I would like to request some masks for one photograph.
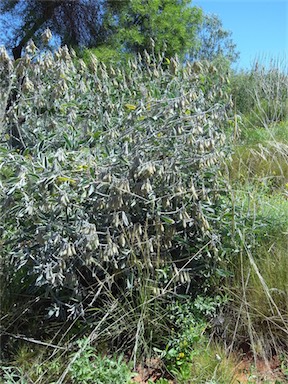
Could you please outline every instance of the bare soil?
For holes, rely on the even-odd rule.
[[[288,384],[288,380],[283,373],[281,369],[281,362],[278,356],[274,356],[271,360],[258,359],[255,361],[251,353],[247,353],[241,360],[239,364],[235,368],[235,375],[234,384],[246,384],[250,383],[257,384]],[[165,376],[165,371],[160,359],[152,359],[144,364],[137,367],[137,376],[132,380],[136,383],[141,384],[147,384],[149,379],[152,382],[156,382],[161,377]],[[178,384],[173,380],[169,380],[169,384]]]

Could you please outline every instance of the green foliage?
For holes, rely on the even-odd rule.
[[[207,324],[201,320],[196,321],[193,311],[193,305],[186,304],[182,305],[177,303],[169,310],[171,322],[176,327],[172,329],[172,333],[165,349],[161,353],[161,357],[164,361],[167,371],[176,378],[178,383],[184,383],[189,381],[191,377],[191,363],[195,357],[200,351],[206,339],[204,334]]]
[[[242,185],[242,191],[234,192],[233,207],[233,228],[230,221],[230,230],[225,237],[232,237],[234,243],[227,243],[224,251],[231,255],[225,259],[230,260],[230,264],[226,265],[230,273],[225,284],[226,290],[233,299],[224,311],[224,321],[222,327],[228,336],[226,341],[234,347],[239,347],[243,342],[249,344],[255,358],[271,358],[272,354],[282,350],[284,344],[282,342],[285,338],[288,330],[287,317],[287,299],[288,295],[287,288],[288,284],[287,277],[287,235],[288,211],[287,200],[279,192],[272,195],[270,189],[264,186],[262,190],[254,179],[254,187],[252,183]]]
[[[168,364],[167,368],[177,383],[182,384],[198,383],[205,384],[211,383],[216,384],[223,384],[234,383],[236,361],[231,357],[227,357],[224,350],[216,344],[212,344],[208,345],[208,341],[204,340],[201,344],[196,345],[191,361],[183,361],[181,365],[173,364]]]
[[[205,329],[205,325],[199,324],[198,325],[195,321],[193,326],[192,323],[189,328],[184,329],[181,334],[176,334],[175,336],[168,344],[165,351],[162,356],[167,363],[168,370],[171,370],[172,367],[180,366],[184,364],[193,360],[194,354],[197,354],[199,352],[196,344],[200,344],[203,339],[203,333]]]
[[[232,90],[233,100],[235,104],[236,111],[239,113],[246,114],[250,113],[255,106],[255,101],[253,97],[253,89],[256,85],[256,80],[253,76],[252,72],[242,70],[241,72],[235,73],[231,76],[231,84]]]
[[[199,8],[190,6],[190,2],[186,0],[177,1],[173,0],[155,0],[143,1],[137,0],[128,3],[123,9],[116,23],[117,34],[116,32],[114,39],[122,48],[125,51],[143,54],[145,49],[149,54],[154,53],[158,54],[163,53],[169,58],[176,54],[183,55],[196,44],[196,34],[197,28],[201,21],[202,13]]]
[[[127,351],[135,367],[139,358],[147,357],[150,358],[154,347],[158,348],[163,347],[163,340],[169,333],[171,324],[167,315],[167,307],[171,301],[171,293],[169,287],[172,283],[168,267],[161,267],[154,272],[151,268],[149,260],[150,250],[146,249],[143,253],[143,260],[134,270],[134,274],[129,282],[129,290],[125,286],[119,291],[113,292],[111,289],[104,302],[87,310],[87,317],[88,323],[100,319],[101,323],[101,330],[97,339],[101,342],[110,345],[122,351]],[[166,288],[160,289],[164,283]],[[135,283],[135,289],[131,286]]]
[[[194,60],[207,60],[212,61],[221,58],[226,61],[230,64],[238,60],[240,52],[236,51],[236,46],[233,42],[231,37],[232,33],[224,29],[221,21],[217,15],[213,14],[211,15],[204,15],[202,22],[198,27],[198,32],[197,36],[199,44],[198,46],[192,48],[189,53],[190,58]]]
[[[111,359],[106,356],[102,356],[98,354],[95,348],[86,343],[86,339],[78,340],[78,346],[81,350],[81,353],[73,363],[70,368],[71,377],[73,383],[78,384],[127,384],[131,382],[132,375],[131,371],[121,356],[117,359]]]
[[[46,384],[47,382],[52,383],[60,382],[60,377],[63,383],[76,383],[90,384],[88,383],[107,384],[114,383],[129,384],[133,382],[131,380],[134,375],[129,364],[126,364],[121,354],[118,358],[109,358],[107,355],[103,356],[83,338],[78,340],[77,345],[78,351],[72,353],[67,351],[49,354],[47,349],[37,346],[37,350],[31,351],[31,344],[27,345],[23,344],[14,356],[13,365],[8,366],[0,365],[0,382],[4,384],[10,384],[19,383],[23,384],[38,383]],[[67,375],[63,378],[63,374],[67,369]],[[73,358],[77,355],[77,359]],[[67,367],[70,361],[69,367]]]
[[[237,366],[237,362],[233,356],[227,356],[224,347],[212,342],[204,348],[202,350],[195,358],[191,366],[191,383],[220,384],[228,384],[235,382],[235,367]],[[189,383],[189,380],[184,384]]]
[[[169,340],[164,351],[162,351],[161,356],[165,361],[168,371],[174,374],[180,375],[185,382],[184,377],[188,373],[187,381],[189,378],[189,371],[191,375],[191,367],[189,364],[193,362],[196,356],[201,353],[207,341],[206,336],[206,331],[209,326],[208,322],[216,317],[219,309],[227,299],[217,296],[214,298],[206,298],[198,296],[193,302],[187,297],[177,301],[168,307],[167,315],[173,327]]]
[[[69,4],[65,1],[46,3],[39,3],[31,0],[25,3],[6,1],[1,2],[1,10],[8,18],[12,14],[17,16],[17,22],[10,25],[10,33],[5,42],[9,48],[13,47],[14,58],[20,58],[22,49],[32,37],[39,46],[41,40],[40,36],[48,26],[61,43],[76,48],[91,47],[99,49],[100,56],[111,56],[104,46],[109,46],[109,51],[116,47],[115,53],[119,56],[124,52],[141,53],[145,50],[150,53],[160,53],[165,52],[166,56],[171,57],[177,53],[182,55],[196,45],[196,31],[201,21],[202,11],[196,7],[191,7],[189,1],[185,0],[178,1],[172,0],[151,0],[143,2],[138,0],[117,2],[113,1],[102,1],[94,0],[87,2],[82,0]],[[151,39],[155,42],[151,45]]]
[[[157,380],[156,383],[159,384],[170,384],[170,381],[169,380],[164,378],[161,378]],[[155,382],[150,380],[149,379],[148,384],[151,384]]]
[[[188,290],[193,287],[192,275],[204,282],[213,272],[215,256],[221,240],[208,221],[208,215],[217,203],[218,169],[223,157],[224,128],[227,120],[226,111],[228,96],[222,90],[228,80],[207,63],[198,64],[198,74],[188,64],[184,69],[173,59],[164,71],[161,61],[157,67],[143,66],[151,60],[147,53],[143,59],[130,61],[128,72],[121,68],[109,68],[93,59],[90,71],[81,60],[75,67],[67,49],[61,47],[54,55],[48,54],[38,60],[27,57],[15,63],[15,72],[26,77],[18,91],[20,96],[8,112],[3,131],[3,138],[15,121],[22,117],[19,128],[24,149],[23,154],[1,148],[1,203],[5,208],[2,215],[4,243],[2,253],[4,266],[14,265],[6,275],[8,293],[20,275],[24,275],[22,288],[28,296],[36,295],[49,303],[47,317],[73,318],[84,314],[85,308],[97,298],[104,300],[107,288],[122,292],[135,292],[142,277],[138,270],[148,265],[150,269],[150,290],[159,293],[168,291],[166,282],[158,280],[158,271],[167,268],[169,289],[181,283]],[[11,77],[11,86],[17,86],[15,75]]]
[[[203,383],[212,382],[225,384],[232,382],[234,374],[234,367],[235,363],[232,358],[227,358],[224,351],[217,344],[209,344],[206,331],[209,328],[208,319],[213,320],[218,313],[218,309],[225,300],[218,297],[205,299],[199,296],[194,302],[189,302],[187,297],[183,303],[177,302],[171,306],[168,312],[171,320],[175,327],[172,331],[165,350],[161,354],[168,372],[175,378],[177,383],[187,384],[190,383]]]
[[[221,327],[233,349],[247,343],[255,357],[270,358],[272,354],[283,351],[283,344],[281,340],[285,340],[287,333],[287,264],[287,225],[288,221],[287,190],[288,161],[287,154],[287,121],[263,127],[245,126],[246,120],[244,116],[240,140],[235,142],[235,152],[233,156],[233,160],[229,165],[229,174],[234,190],[230,203],[223,201],[222,211],[227,213],[223,215],[222,224],[227,224],[227,231],[221,235],[228,240],[222,247],[222,252],[226,252],[226,260],[230,260],[228,265],[224,262],[223,269],[228,270],[225,288],[232,298],[229,305],[224,310],[224,323]]]
[[[172,323],[178,330],[182,330],[188,327],[192,326],[196,324],[203,325],[212,319],[217,315],[218,311],[227,301],[227,297],[222,297],[218,295],[214,297],[209,297],[197,296],[192,302],[190,297],[183,296],[182,300],[178,299],[176,302],[169,306],[169,316]]]
[[[229,193],[229,181],[225,184],[222,161],[226,154],[223,131],[230,129],[233,123],[226,114],[230,106],[228,68],[218,57],[213,63],[201,62],[180,66],[177,60],[146,53],[121,66],[122,57],[103,56],[106,65],[90,53],[79,60],[65,48],[61,48],[52,55],[27,57],[12,63],[3,49],[0,53],[1,125],[0,177],[1,181],[1,267],[2,318],[5,332],[28,330],[31,336],[37,323],[39,336],[52,323],[50,319],[67,320],[77,319],[77,327],[66,320],[67,335],[51,337],[55,342],[96,329],[94,341],[114,351],[118,348],[129,353],[135,367],[139,355],[150,356],[153,349],[161,352],[169,371],[179,383],[233,383],[233,363],[217,345],[208,344],[206,332],[220,320],[219,330],[231,348],[248,339],[255,355],[268,356],[275,347],[283,346],[287,331],[287,221],[287,147],[284,122],[267,130],[250,128],[241,133],[242,146],[237,148],[230,171],[236,179],[232,184],[242,191]],[[76,382],[127,382],[132,376],[123,361],[100,356],[92,346],[85,346],[83,339],[75,355],[66,379]],[[45,382],[44,376],[52,382],[65,370],[66,359],[48,359],[32,371],[27,361],[35,358],[30,348],[14,353],[16,368],[3,366],[1,373],[12,382]],[[212,297],[206,297],[224,277],[230,298]],[[5,111],[9,89],[17,89],[19,98]],[[14,149],[12,137],[16,123],[22,150]],[[185,298],[169,306],[176,296]],[[236,154],[240,175],[235,171]]]
[[[288,81],[287,68],[284,62],[271,61],[268,66],[257,60],[251,71],[242,71],[235,74],[232,78],[232,92],[233,98],[237,112],[244,114],[246,118],[244,124],[253,127],[258,126],[267,128],[272,123],[287,120],[288,116]]]
[[[97,57],[98,61],[107,65],[123,65],[129,61],[129,59],[133,59],[133,55],[131,54],[121,52],[117,49],[109,46],[101,46],[96,48],[86,49],[82,52],[76,56],[82,58],[88,67],[92,65],[93,57]]]
[[[241,135],[241,141],[236,147],[229,167],[231,180],[236,185],[245,185],[252,183],[261,189],[265,189],[274,192],[279,189],[285,196],[286,185],[288,176],[288,154],[287,150],[288,136],[288,125],[286,121],[279,124],[266,128],[247,127],[243,128]]]
[[[285,377],[285,379],[288,379],[288,361],[287,356],[288,358],[287,354],[284,353],[280,355],[281,366],[281,370],[283,374]]]
[[[266,241],[263,245],[259,246],[254,249],[250,249],[248,244],[243,245],[244,249],[240,249],[241,259],[235,260],[234,268],[233,283],[229,289],[237,304],[232,311],[231,324],[228,320],[227,328],[233,329],[238,338],[232,342],[237,346],[240,341],[249,337],[249,343],[254,354],[263,358],[272,356],[275,347],[277,353],[281,351],[285,344],[284,340],[287,334],[288,326],[287,322],[288,304],[287,299],[288,295],[287,288],[288,284],[286,271],[287,269],[287,240],[283,240],[279,244],[271,243],[271,238],[270,243]],[[236,325],[234,316],[238,318]],[[233,271],[232,265],[229,270]],[[239,294],[242,288],[242,295]],[[238,271],[241,271],[240,276]]]

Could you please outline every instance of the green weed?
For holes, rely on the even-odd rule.
[[[71,378],[73,383],[78,384],[126,384],[130,382],[132,375],[131,371],[120,355],[117,359],[99,355],[93,347],[86,343],[85,339],[78,341],[78,347],[82,350],[79,355],[77,351],[77,359],[74,359],[70,367]]]

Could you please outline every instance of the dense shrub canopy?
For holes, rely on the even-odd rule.
[[[21,279],[23,289],[31,295],[43,295],[50,300],[49,316],[68,315],[72,317],[83,312],[84,307],[105,296],[109,290],[134,291],[145,268],[151,271],[151,290],[156,293],[182,285],[187,291],[193,287],[196,293],[204,288],[198,281],[204,282],[214,268],[221,240],[215,212],[220,196],[218,170],[224,154],[224,129],[230,102],[226,90],[229,78],[219,74],[216,68],[206,62],[181,67],[175,59],[167,60],[161,55],[157,58],[147,54],[129,62],[127,67],[108,68],[93,58],[89,69],[81,60],[76,62],[64,46],[53,54],[48,53],[40,57],[31,55],[12,63],[2,50],[1,56],[1,94],[9,94],[10,90],[17,90],[17,98],[5,113],[5,100],[2,101],[0,169],[3,243],[1,257],[7,272],[6,276],[8,287]],[[16,124],[22,145],[21,153],[8,148]]]

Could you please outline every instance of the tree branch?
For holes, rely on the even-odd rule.
[[[23,37],[18,45],[12,49],[13,56],[15,60],[21,58],[22,50],[23,48],[27,43],[40,28],[46,22],[53,16],[54,11],[57,7],[61,5],[62,1],[49,1],[49,3],[48,1],[45,9],[44,9],[41,17],[35,21],[34,25],[27,31],[24,37]]]

